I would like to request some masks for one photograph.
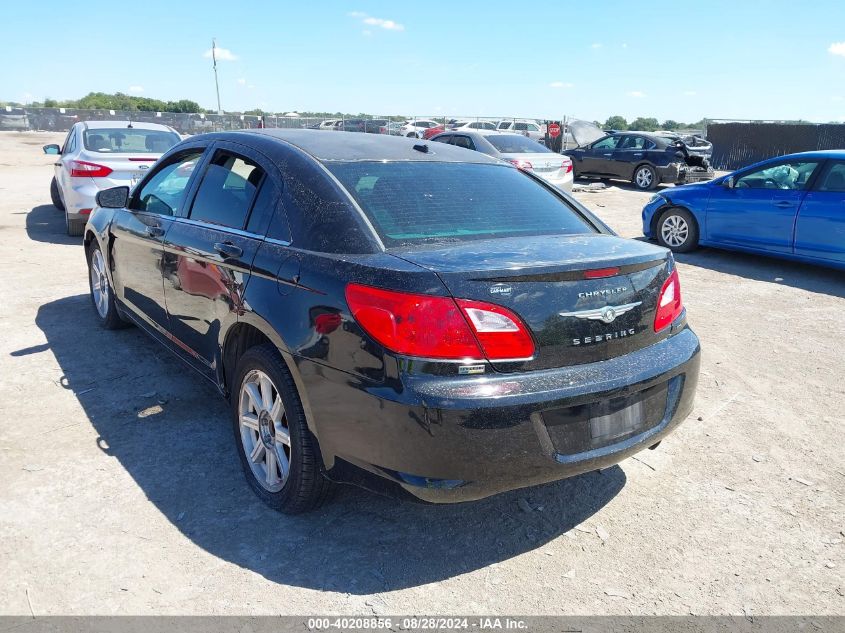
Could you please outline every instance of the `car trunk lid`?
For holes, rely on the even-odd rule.
[[[101,190],[116,186],[125,185],[132,187],[141,179],[160,156],[160,154],[138,153],[118,153],[93,152],[85,151],[80,156],[80,160],[107,167],[113,171],[106,177],[93,179]]]
[[[392,250],[392,254],[436,273],[454,297],[488,302],[504,306],[518,315],[530,329],[536,345],[535,357],[526,361],[494,363],[494,369],[503,372],[543,369],[601,361],[651,345],[667,335],[655,333],[653,327],[658,295],[674,264],[668,251],[642,242],[601,234],[592,235],[523,237],[473,241],[450,246]]]

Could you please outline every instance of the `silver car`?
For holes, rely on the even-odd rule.
[[[95,205],[95,196],[101,190],[122,185],[132,188],[156,160],[165,152],[182,139],[173,128],[159,124],[124,121],[89,121],[73,124],[62,146],[51,144],[43,146],[44,153],[60,155],[55,164],[55,174],[50,186],[51,199],[54,205],[65,213],[68,236],[82,236],[88,217]]]
[[[529,171],[550,184],[569,193],[572,189],[573,179],[573,166],[571,158],[554,152],[538,142],[520,134],[492,132],[479,132],[456,130],[434,136],[431,140],[455,145],[487,154],[508,161],[523,170]]]

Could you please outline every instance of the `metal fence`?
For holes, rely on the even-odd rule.
[[[109,110],[90,110],[67,108],[18,108],[7,106],[0,109],[0,130],[11,130],[66,131],[78,121],[126,120],[166,124],[184,135],[215,131],[261,128],[302,128],[315,127],[328,120],[340,120],[344,122],[367,121],[366,131],[396,131],[398,125],[407,121],[434,121],[441,124],[457,121],[485,121],[497,123],[501,121],[535,121],[543,125],[548,119],[544,117],[517,117],[511,116],[489,117],[446,115],[417,116],[377,115],[355,116],[349,115],[316,117],[270,114],[265,115],[157,112]],[[563,124],[572,118],[564,115],[554,120]]]
[[[845,149],[845,124],[818,124],[760,121],[728,121],[710,120],[707,125],[706,134],[708,139],[713,145],[712,162],[715,168],[722,170],[734,170],[768,158],[797,152],[832,149]]]

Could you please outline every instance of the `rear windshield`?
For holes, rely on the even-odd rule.
[[[325,164],[356,200],[366,214],[387,247],[436,242],[460,242],[479,239],[528,235],[575,234],[594,233],[595,229],[560,198],[519,170],[504,165],[434,162],[330,162]]]
[[[553,153],[552,151],[537,141],[521,135],[495,135],[491,134],[483,137],[489,142],[501,153]]]
[[[179,136],[173,132],[155,130],[127,128],[111,128],[88,129],[83,132],[83,142],[86,150],[103,153],[142,153],[159,154],[164,153],[181,140]]]

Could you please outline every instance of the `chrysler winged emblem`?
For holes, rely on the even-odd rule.
[[[628,312],[643,303],[639,301],[637,302],[616,306],[606,306],[602,308],[571,312],[563,312],[557,313],[563,317],[574,317],[582,319],[595,320],[611,323],[618,317]]]

